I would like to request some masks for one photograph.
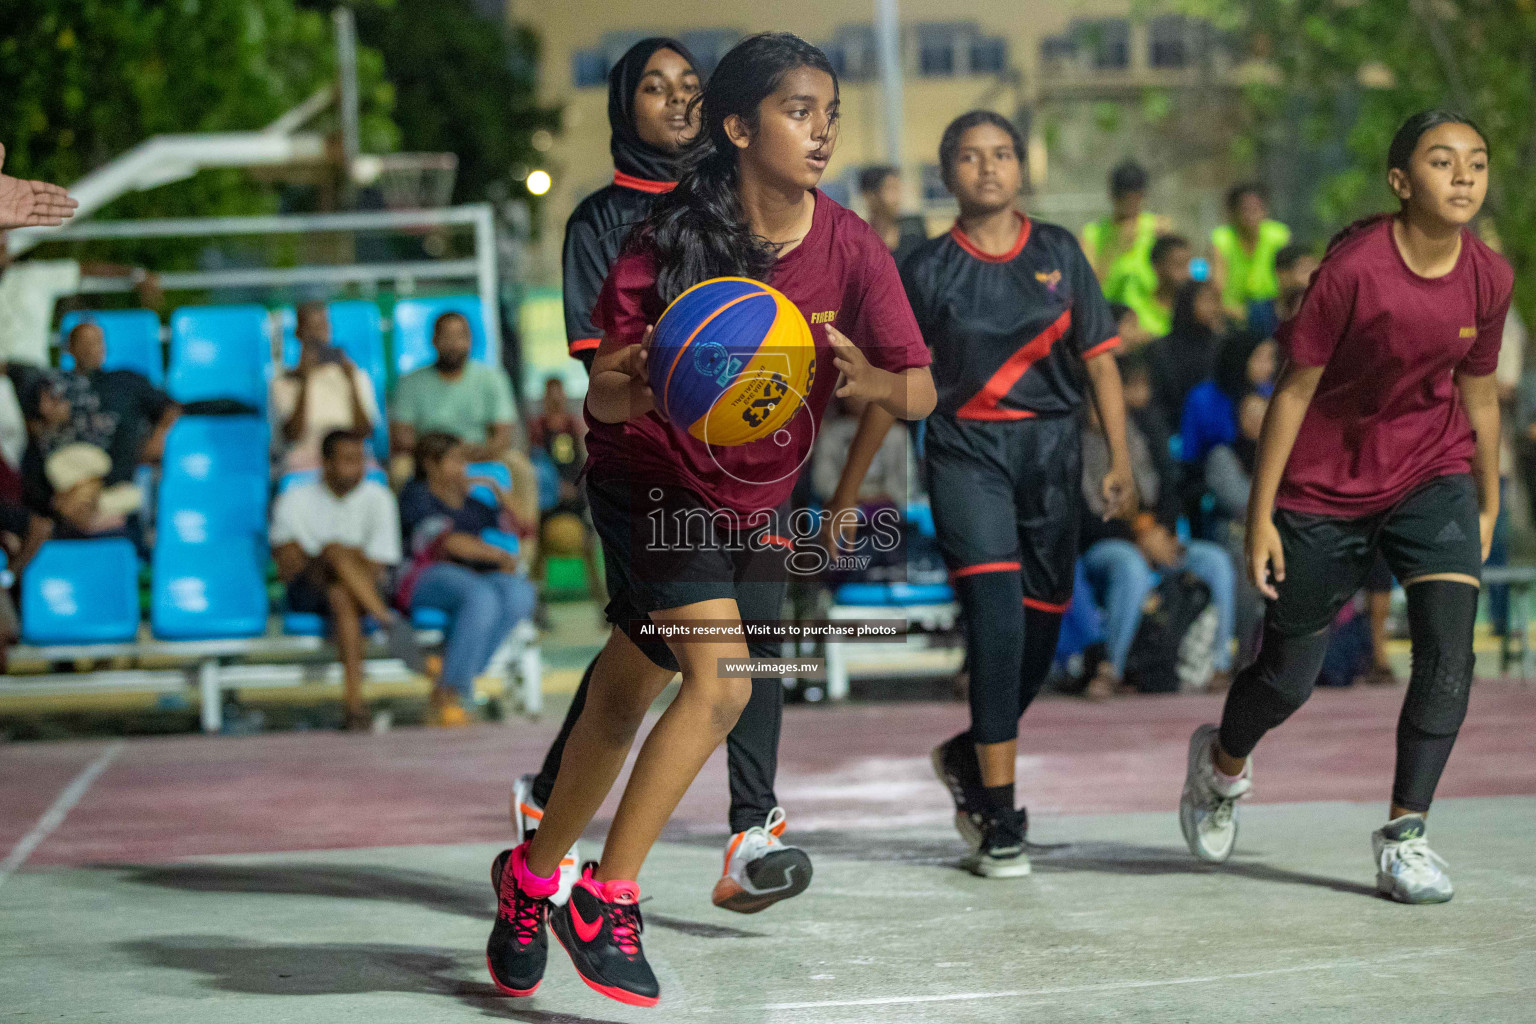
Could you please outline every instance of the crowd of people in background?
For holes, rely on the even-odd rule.
[[[292,605],[325,613],[345,667],[348,721],[360,722],[363,637],[368,617],[383,625],[415,663],[400,628],[414,606],[440,607],[456,626],[435,669],[434,713],[444,722],[461,722],[474,679],[496,646],[477,634],[503,636],[534,611],[534,583],[544,575],[543,537],[584,559],[590,593],[601,601],[604,589],[579,480],[585,458],[585,420],[553,377],[524,431],[505,370],[470,358],[470,324],[451,313],[435,325],[436,361],[401,378],[386,408],[368,375],[334,344],[324,303],[307,301],[297,309],[298,362],[273,376],[269,398],[274,475],[309,474],[274,503],[271,541]],[[1266,189],[1256,181],[1234,185],[1225,196],[1226,219],[1197,245],[1147,205],[1149,172],[1127,159],[1108,176],[1109,213],[1085,225],[1079,240],[1119,323],[1130,444],[1140,502],[1132,518],[1104,520],[1095,485],[1108,456],[1092,414],[1083,422],[1085,524],[1067,637],[1085,656],[1069,687],[1099,700],[1132,686],[1127,670],[1145,609],[1167,600],[1172,581],[1197,580],[1215,613],[1205,685],[1220,689],[1254,653],[1264,602],[1238,566],[1256,443],[1279,361],[1274,329],[1298,307],[1319,254],[1271,216]],[[147,497],[135,477],[138,466],[156,463],[181,407],[138,372],[103,368],[103,331],[86,318],[64,340],[65,369],[48,369],[48,339],[55,303],[78,290],[83,275],[131,279],[143,306],[159,302],[155,275],[129,267],[50,259],[11,265],[0,233],[0,514],[0,532],[14,580],[44,538],[127,536],[143,548]],[[1501,465],[1504,478],[1536,483],[1536,374],[1522,375],[1523,327],[1513,312],[1498,371],[1508,430]],[[923,218],[903,212],[901,176],[895,167],[873,166],[858,175],[861,211],[899,263],[927,238]],[[922,431],[892,430],[857,498],[868,510],[920,497]],[[827,504],[863,409],[846,401],[826,424],[808,467],[805,494]],[[1395,682],[1386,647],[1392,578],[1378,565],[1357,612],[1370,627],[1360,679]],[[49,223],[70,214],[61,190],[25,181],[8,187],[12,224]],[[499,508],[470,495],[466,466],[480,461],[505,465],[512,487],[484,478]],[[531,451],[553,464],[558,474],[558,499],[541,509]],[[381,517],[387,502],[392,542],[364,536],[362,507]],[[389,450],[372,450],[381,417],[388,417]],[[0,636],[15,639],[14,614],[0,608]],[[1507,601],[1493,590],[1494,627],[1507,619]],[[403,587],[364,585],[399,575]],[[1494,562],[1502,556],[1506,527],[1495,544]],[[480,537],[498,530],[501,547]]]

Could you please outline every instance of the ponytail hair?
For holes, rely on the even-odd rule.
[[[750,231],[738,195],[738,152],[726,132],[725,121],[735,115],[753,132],[757,129],[760,103],[779,88],[786,74],[805,66],[831,75],[836,96],[837,74],[822,50],[790,33],[762,33],[743,40],[721,58],[702,92],[690,103],[699,107],[699,132],[681,153],[682,172],[677,187],[659,198],[631,241],[652,251],[657,261],[657,292],[666,304],[694,285],[714,277],[737,276],[766,281],[778,256],[778,247]]]

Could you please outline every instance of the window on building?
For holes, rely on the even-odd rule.
[[[1071,32],[1047,37],[1041,41],[1041,60],[1046,67],[1054,69],[1064,68],[1075,63],[1077,55],[1077,40]]]
[[[574,52],[572,59],[572,73],[573,83],[576,88],[585,88],[606,87],[610,66],[606,52],[602,47]]]
[[[686,32],[681,35],[680,41],[686,45],[694,55],[697,70],[705,79],[711,74],[721,58],[740,38],[740,34],[733,30],[718,29]]]
[[[1007,65],[1006,41],[1000,37],[979,37],[972,40],[970,48],[970,70],[972,74],[991,74],[1003,72]]]
[[[1171,69],[1184,68],[1193,63],[1191,22],[1182,15],[1153,17],[1149,24],[1149,43],[1148,62],[1151,67]]]
[[[821,46],[837,71],[839,77],[851,81],[868,81],[878,76],[878,57],[873,27],[869,25],[851,25],[839,27],[832,41]]]
[[[1122,70],[1130,68],[1130,22],[1125,19],[1105,19],[1080,23],[1078,30],[1080,39],[1085,49],[1091,55],[1092,67],[1101,70]]]
[[[955,74],[956,66],[955,41],[952,35],[937,35],[925,38],[920,35],[918,56],[919,60],[919,73],[925,76],[950,76]]]

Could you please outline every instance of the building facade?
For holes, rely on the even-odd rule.
[[[1243,170],[1231,148],[1241,68],[1229,44],[1208,25],[1176,14],[1150,14],[1135,0],[972,0],[962,6],[940,0],[900,0],[901,50],[904,72],[901,167],[909,208],[924,213],[932,232],[944,229],[955,213],[938,175],[937,146],[947,121],[970,108],[991,108],[1015,120],[1029,137],[1030,210],[1075,229],[1107,209],[1105,182],[1110,167],[1130,155],[1153,174],[1149,205],[1199,242],[1220,219],[1222,193]],[[664,7],[627,0],[512,0],[508,16],[533,28],[541,41],[540,99],[563,108],[563,131],[544,140],[543,167],[552,177],[530,263],[535,284],[557,285],[560,240],[565,219],[582,197],[612,179],[607,143],[606,76],[610,66],[634,41],[649,35],[672,35],[686,42],[706,71],[744,35],[767,30],[789,30],[823,47],[840,72],[842,109],[838,146],[822,186],[835,199],[858,208],[854,184],[861,168],[887,160],[872,0],[857,5],[785,0],[769,4],[722,4],[715,0],[675,0]]]

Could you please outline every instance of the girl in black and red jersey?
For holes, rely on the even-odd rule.
[[[491,971],[502,991],[528,995],[542,978],[547,942],[544,927],[562,856],[589,822],[615,781],[646,710],[679,670],[682,688],[642,745],[598,863],[589,865],[550,923],[587,985],[637,1006],[655,1004],[660,989],[641,949],[637,876],[652,845],[699,769],[735,723],[753,690],[747,678],[721,677],[720,662],[745,660],[756,645],[743,641],[742,619],[777,619],[792,555],[787,500],[814,440],[815,426],[832,395],[864,399],[890,416],[914,420],[927,414],[935,400],[928,359],[890,254],[870,227],[815,189],[836,143],[838,79],[824,53],[790,34],[749,37],[722,58],[700,99],[700,127],[677,188],[659,199],[602,286],[595,319],[602,332],[588,394],[588,497],[606,558],[613,628],[593,674],[587,703],[568,742],[555,785],[534,837],[498,861],[499,913],[488,948]],[[658,413],[647,384],[646,354],[651,328],[672,298],[705,279],[733,275],[765,280],[794,302],[811,326],[821,368],[799,413],[776,436],[729,448],[707,446]]]
[[[938,151],[945,183],[960,205],[955,228],[917,248],[903,266],[903,278],[921,330],[933,353],[939,407],[928,420],[925,451],[929,491],[939,543],[966,616],[971,728],[934,749],[933,766],[955,799],[957,828],[972,847],[963,864],[979,876],[1004,877],[1030,873],[1023,843],[1027,820],[1014,795],[1018,721],[1046,678],[1073,583],[1081,480],[1080,408],[1091,392],[1109,443],[1111,466],[1102,483],[1108,516],[1125,512],[1133,493],[1120,379],[1112,352],[1120,343],[1115,322],[1086,257],[1069,230],[1029,218],[1016,205],[1022,182],[1023,142],[1012,122],[991,111],[971,111],[949,124]]]
[[[1390,143],[1387,178],[1401,210],[1355,223],[1332,241],[1297,313],[1278,333],[1287,358],[1263,423],[1249,504],[1245,553],[1252,579],[1269,600],[1262,650],[1229,691],[1221,723],[1199,727],[1191,739],[1179,820],[1192,853],[1218,863],[1231,855],[1236,836],[1235,802],[1250,791],[1253,747],[1307,700],[1323,662],[1330,620],[1364,582],[1378,550],[1407,591],[1413,669],[1397,729],[1397,763],[1387,824],[1371,835],[1379,891],[1406,904],[1444,902],[1454,894],[1442,860],[1425,843],[1425,815],[1467,709],[1474,666],[1473,635],[1481,570],[1498,512],[1498,407],[1494,373],[1512,288],[1512,269],[1467,227],[1482,205],[1488,186],[1489,145],[1477,126],[1457,114],[1430,110],[1408,119]]]

